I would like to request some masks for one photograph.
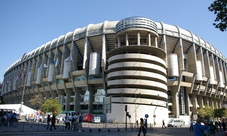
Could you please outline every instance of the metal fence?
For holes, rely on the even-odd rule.
[[[47,125],[46,123],[36,122],[16,122],[12,125],[5,125],[1,124],[0,128],[0,132],[36,132],[49,131],[51,130],[46,130]],[[138,124],[132,123],[128,123],[127,125],[123,123],[91,123],[83,122],[82,125],[83,130],[81,131],[98,131],[103,130],[112,131],[117,131],[126,130],[127,127],[127,130],[131,130],[138,129]],[[65,131],[65,126],[64,122],[58,122],[60,123],[56,124],[56,130],[52,130],[55,131]],[[149,129],[153,129],[152,124],[148,124],[147,128]],[[69,131],[77,131],[71,126],[70,125],[70,130],[66,130]]]

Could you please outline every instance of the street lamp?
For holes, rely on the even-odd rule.
[[[22,75],[24,76],[24,80],[22,94],[21,103],[19,112],[20,118],[22,117],[21,112],[22,114],[23,109],[22,111],[23,102],[25,90],[26,85],[25,87],[26,82],[25,84],[26,78],[25,79],[26,75]],[[26,69],[24,69],[24,74],[26,71]],[[23,77],[22,76],[22,78],[23,78]]]
[[[156,123],[155,120],[156,116],[155,112],[158,106],[162,106],[164,105],[159,105],[157,104],[154,109],[153,114],[154,125],[155,127]],[[165,103],[164,107],[165,106],[167,109],[168,107],[168,103]],[[153,105],[152,102],[151,105]]]

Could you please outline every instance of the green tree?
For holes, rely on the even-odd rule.
[[[44,102],[44,99],[42,95],[41,94],[37,94],[33,96],[33,98],[28,101],[35,109],[37,108],[38,110]]]
[[[210,107],[206,106],[204,107],[206,108],[201,108],[197,110],[198,114],[203,118],[209,118],[214,116],[214,109]]]
[[[55,110],[57,113],[58,114],[62,112],[62,106],[57,99],[46,99],[44,103],[41,107],[41,110],[45,112],[52,112],[52,114]]]
[[[214,13],[216,16],[216,17],[213,24],[215,27],[216,28],[220,29],[222,32],[227,30],[227,0],[215,0],[208,8],[209,11],[214,12]]]
[[[221,118],[226,117],[227,110],[224,108],[220,108],[222,109],[215,109],[214,112],[214,117],[217,118]]]

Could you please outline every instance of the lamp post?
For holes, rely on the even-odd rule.
[[[23,104],[23,102],[25,90],[26,85],[25,87],[26,82],[25,84],[26,78],[25,79],[26,75],[23,75],[24,77],[23,89],[22,92],[21,103],[19,113],[21,119],[22,117],[22,115],[21,114],[23,110],[22,108]],[[24,72],[26,72],[26,69],[24,69]],[[22,78],[23,78],[23,77],[22,76]]]
[[[162,106],[164,105],[159,105],[157,104],[154,109],[153,114],[154,125],[155,127],[156,123],[155,120],[156,116],[155,112],[158,106]],[[164,106],[167,108],[167,104],[166,102]],[[151,104],[152,106],[152,103]]]

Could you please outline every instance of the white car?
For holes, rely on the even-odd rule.
[[[94,117],[93,119],[93,123],[101,123],[101,117]]]
[[[185,125],[185,121],[182,119],[173,119],[169,120],[167,127],[168,126],[169,127],[181,127]]]

